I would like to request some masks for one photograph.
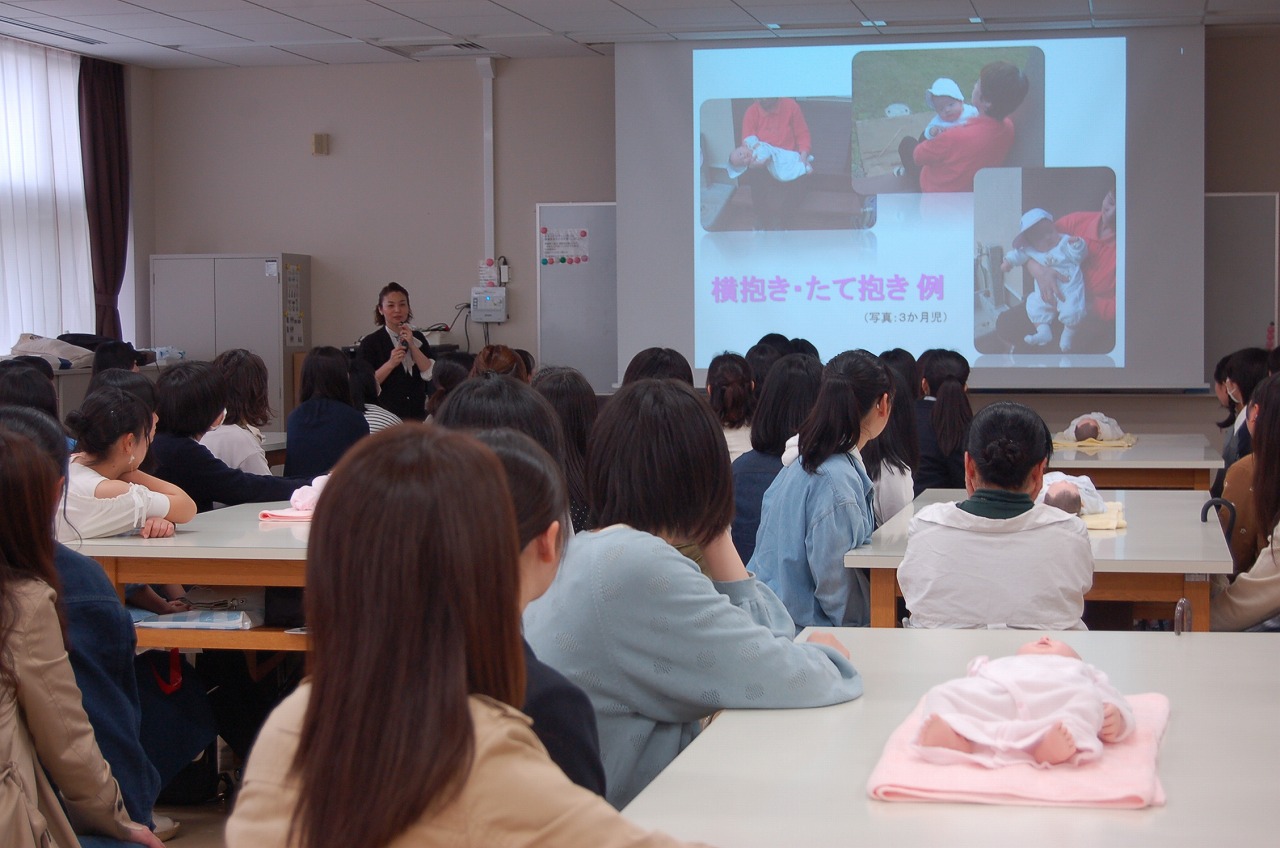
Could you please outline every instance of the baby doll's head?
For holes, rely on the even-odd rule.
[[[752,150],[745,145],[741,145],[733,150],[730,155],[729,161],[732,166],[739,169],[744,169],[750,167],[754,161],[754,154]]]
[[[1045,504],[1058,508],[1070,514],[1079,515],[1082,508],[1082,502],[1078,486],[1070,481],[1060,481],[1049,486],[1044,499]]]
[[[960,119],[964,106],[964,97],[958,85],[952,80],[948,78],[937,78],[925,94],[925,101],[938,115],[940,119],[948,123],[953,123]]]
[[[1022,215],[1020,232],[1013,240],[1013,247],[1021,249],[1030,248],[1040,252],[1050,251],[1057,243],[1060,237],[1054,225],[1053,217],[1045,209],[1035,208],[1028,211]]]
[[[1052,655],[1076,659],[1080,659],[1078,653],[1068,645],[1063,642],[1051,638],[1046,635],[1037,640],[1024,644],[1016,652],[1018,656],[1029,655]]]
[[[1076,441],[1084,441],[1090,439],[1097,439],[1100,434],[1100,427],[1099,422],[1094,418],[1088,417],[1081,420],[1075,427],[1074,434]]]

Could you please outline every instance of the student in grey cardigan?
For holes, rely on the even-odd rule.
[[[792,641],[795,625],[777,596],[747,572],[728,534],[734,500],[727,449],[718,423],[706,400],[691,388],[672,380],[643,380],[623,387],[604,409],[594,431],[588,457],[587,490],[601,529],[573,537],[552,588],[525,610],[525,636],[540,658],[586,691],[595,710],[610,802],[621,809],[696,736],[702,719],[723,708],[816,707],[850,700],[862,694],[862,682],[840,643],[829,634],[816,634],[807,645]],[[706,576],[673,545],[700,544]]]

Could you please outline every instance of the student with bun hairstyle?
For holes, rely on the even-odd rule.
[[[798,626],[862,626],[869,623],[869,582],[864,570],[844,568],[844,556],[849,550],[869,542],[874,529],[873,486],[859,451],[886,428],[892,407],[892,386],[888,370],[875,355],[860,349],[839,354],[826,365],[815,405],[782,456],[783,468],[764,495],[756,546],[749,568],[780,597]]]
[[[751,448],[750,423],[755,404],[753,374],[745,358],[738,354],[726,352],[713,357],[707,371],[706,388],[711,406],[721,424],[729,451],[731,463]]]
[[[530,374],[525,361],[518,352],[505,345],[498,344],[494,345],[486,345],[476,356],[469,376],[476,377],[491,373],[513,377],[525,383],[530,382]]]
[[[929,488],[961,488],[965,486],[964,454],[968,428],[973,415],[967,392],[967,381],[970,371],[969,362],[960,354],[952,350],[933,349],[924,352],[918,362],[923,397],[915,403],[920,456],[919,468],[913,469],[913,489],[915,497]]]
[[[515,510],[520,548],[520,592],[521,610],[546,592],[554,579],[569,535],[563,524],[569,504],[562,472],[550,454],[524,433],[505,428],[475,432],[476,438],[492,450],[502,463]],[[558,672],[540,661],[524,640],[526,684],[523,712],[533,720],[533,729],[550,756],[574,783],[601,796],[605,795],[605,780],[594,713],[587,695]]]
[[[198,511],[203,512],[214,508],[215,502],[223,505],[288,500],[296,489],[311,482],[308,478],[294,478],[252,474],[227,466],[198,441],[209,430],[220,425],[225,415],[223,380],[209,363],[191,361],[177,363],[164,369],[157,383],[160,398],[157,432],[151,448],[157,459],[156,476],[181,488],[195,501]]]
[[[803,354],[789,354],[780,358],[770,371],[752,420],[751,429],[752,449],[732,462],[735,506],[732,528],[732,541],[744,562],[748,562],[754,553],[764,494],[783,467],[782,458],[788,440],[794,437],[809,414],[817,397],[822,374],[822,365],[816,358]]]
[[[600,413],[588,450],[588,489],[600,529],[573,538],[552,588],[525,611],[525,636],[541,658],[587,692],[596,712],[610,803],[623,808],[694,739],[704,719],[720,709],[813,707],[850,700],[861,694],[861,681],[841,645],[829,634],[817,634],[808,645],[794,643],[795,625],[776,596],[747,572],[728,535],[734,504],[728,456],[720,428],[703,395],[680,381],[645,379],[623,386]],[[688,543],[702,545],[704,574],[674,546]]]
[[[998,628],[1056,630],[1085,629],[1082,617],[1085,593],[1092,587],[1094,564],[1087,531],[1081,518],[1033,499],[1040,491],[1053,442],[1049,429],[1034,411],[1019,403],[999,402],[983,408],[972,420],[964,459],[967,499],[957,503],[932,504],[918,511],[910,523],[907,549],[897,574],[910,615],[909,626],[939,628]]]
[[[632,825],[598,796],[574,784],[552,763],[521,710],[527,688],[519,615],[523,591],[517,523],[501,462],[471,435],[406,422],[361,441],[339,464],[318,503],[308,548],[306,614],[310,639],[309,676],[273,713],[256,742],[225,835],[227,847],[378,848],[436,845],[547,845],[656,848],[686,844]]]

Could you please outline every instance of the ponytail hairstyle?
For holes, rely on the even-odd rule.
[[[788,439],[797,433],[815,405],[824,370],[818,360],[805,354],[792,353],[782,357],[771,369],[752,419],[751,430],[751,441],[754,451],[776,457],[781,457]]]
[[[1052,438],[1049,428],[1035,411],[1020,403],[1004,401],[986,406],[973,418],[968,437],[967,451],[983,481],[993,487],[1008,490],[1017,490],[1023,487],[1033,469],[1052,453]]]
[[[66,427],[76,441],[76,449],[97,461],[103,459],[118,439],[131,433],[144,443],[149,443],[153,418],[152,412],[140,398],[122,389],[106,386],[90,393],[79,408],[70,412],[66,418]]]
[[[1248,347],[1237,351],[1231,355],[1226,365],[1226,377],[1238,386],[1240,393],[1239,404],[1242,409],[1247,407],[1255,388],[1267,375],[1267,351],[1254,347]]]
[[[101,388],[110,387],[121,389],[143,401],[150,413],[157,413],[159,402],[158,390],[155,383],[140,373],[121,369],[108,369],[91,376],[86,395],[91,394]]]
[[[839,354],[825,366],[819,392],[813,408],[798,431],[802,465],[807,472],[814,473],[831,456],[849,451],[856,447],[860,437],[862,420],[882,396],[891,395],[893,390],[888,370],[877,356],[859,348]]]
[[[726,352],[715,356],[709,365],[706,382],[711,406],[723,426],[727,428],[736,428],[749,424],[755,405],[752,370],[746,359],[739,354]]]
[[[913,409],[915,400],[902,373],[889,366],[889,375],[893,385],[891,414],[886,426],[879,436],[866,444],[861,452],[869,476],[873,482],[879,481],[884,463],[905,473],[910,473],[919,467],[919,443],[916,417]]]
[[[1264,379],[1254,388],[1251,401],[1258,409],[1252,443],[1252,452],[1255,458],[1253,482],[1254,502],[1260,528],[1265,535],[1270,534],[1280,519],[1280,375],[1273,375]]]
[[[966,434],[973,417],[973,412],[965,388],[970,371],[969,362],[956,351],[936,349],[923,353],[920,361],[925,391],[936,399],[930,418],[940,450],[946,456],[965,447]]]

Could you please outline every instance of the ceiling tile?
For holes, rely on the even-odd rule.
[[[546,28],[517,15],[508,12],[497,15],[478,17],[451,17],[421,16],[416,18],[420,21],[454,36],[473,36],[482,34],[503,35],[532,34],[547,32]]]
[[[821,5],[776,5],[752,7],[748,9],[753,17],[763,23],[774,23],[785,26],[792,25],[859,23],[863,18],[862,14],[849,3],[835,5],[831,4]]]
[[[327,64],[343,64],[400,63],[412,61],[392,52],[361,42],[343,42],[345,43],[325,44],[293,45],[282,48],[288,52]]]
[[[970,0],[909,0],[909,2],[897,2],[897,0],[858,0],[856,6],[872,20],[883,20],[890,24],[914,21],[967,21],[974,13]]]
[[[219,47],[193,48],[185,52],[239,67],[256,67],[302,65],[314,65],[318,63],[313,60],[265,45],[254,45],[245,47]]]
[[[708,27],[736,29],[760,27],[761,22],[741,8],[717,8],[649,10],[642,13],[642,18],[660,29],[678,29],[692,27]]]

